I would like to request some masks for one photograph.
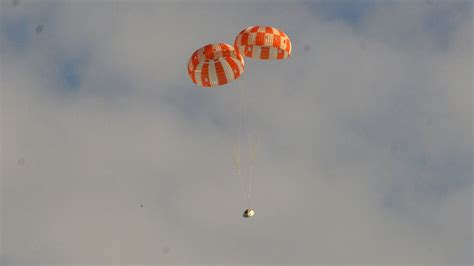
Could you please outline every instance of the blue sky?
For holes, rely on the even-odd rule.
[[[373,1],[352,1],[346,0],[344,1],[341,0],[337,1],[309,1],[307,2],[311,9],[311,11],[325,19],[332,20],[339,20],[350,25],[357,25],[360,20],[369,12],[374,8],[377,3]]]
[[[2,260],[4,264],[105,263],[410,263],[472,263],[472,30],[472,1],[339,1],[251,2],[135,2],[93,1],[87,2],[19,1],[17,6],[6,0],[1,2],[0,30],[2,89]],[[281,62],[263,62],[247,59],[245,73],[240,79],[219,89],[205,90],[196,87],[187,76],[186,63],[193,51],[205,44],[215,42],[232,43],[237,32],[250,25],[271,25],[286,31],[293,43],[292,57]],[[231,157],[238,123],[239,91],[243,92],[249,115],[244,118],[251,131],[260,134],[254,190],[256,216],[248,221],[240,218],[244,204]]]

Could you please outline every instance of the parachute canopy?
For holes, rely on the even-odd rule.
[[[244,72],[244,62],[242,56],[236,52],[232,46],[224,43],[217,43],[215,44],[209,44],[202,47],[194,52],[188,62],[188,72],[190,77],[193,82],[204,87],[212,87],[226,84],[233,80],[235,80]]]
[[[234,47],[241,55],[257,59],[277,59],[277,60],[286,58],[290,56],[292,48],[290,39],[284,32],[276,28],[268,26],[251,26],[241,31],[235,39]]]

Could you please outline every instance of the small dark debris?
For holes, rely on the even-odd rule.
[[[42,24],[38,24],[40,25],[37,25],[36,29],[35,29],[37,33],[41,33],[43,30],[44,26]]]
[[[311,50],[311,46],[309,45],[304,45],[303,49],[305,53],[306,51],[306,53],[309,52]]]
[[[140,206],[141,207],[143,207],[142,203]]]
[[[167,246],[166,246],[162,248],[162,252],[165,254],[168,254],[170,252],[170,248]]]
[[[20,160],[19,158],[17,162],[18,164],[19,165],[23,166],[25,162],[25,159],[24,158],[20,158]]]
[[[16,7],[17,6],[19,5],[19,0],[12,0],[12,5]]]

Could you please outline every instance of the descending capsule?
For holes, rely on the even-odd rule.
[[[238,53],[235,50],[232,46],[224,43],[217,43],[215,44],[209,44],[200,48],[193,53],[188,63],[188,73],[192,81],[197,84],[204,87],[211,87],[223,85],[237,79],[244,72],[244,64],[243,57]]]
[[[243,214],[243,217],[246,218],[252,217],[255,213],[254,210],[250,209],[246,209]]]
[[[290,56],[292,48],[291,42],[288,36],[282,31],[276,28],[268,26],[252,26],[244,29],[235,37],[234,47],[241,55],[257,59],[262,59],[266,60],[271,59],[284,59]]]

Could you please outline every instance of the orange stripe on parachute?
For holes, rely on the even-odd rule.
[[[260,58],[263,59],[269,59],[269,55],[270,47],[261,47],[261,54]]]
[[[240,77],[244,68],[244,62],[242,56],[235,50],[233,46],[223,43],[218,43],[216,44],[209,44],[200,48],[194,52],[188,62],[188,73],[192,81],[196,84],[198,84],[204,87],[212,87],[226,84]],[[226,76],[226,73],[223,65],[219,58],[223,58],[228,63],[232,70],[233,75]],[[211,84],[210,78],[211,74],[218,78],[216,84]],[[208,63],[213,62],[215,67],[210,67]],[[200,73],[200,80],[197,79],[196,73]],[[242,69],[242,72],[238,69]]]
[[[258,59],[283,59],[289,57],[291,54],[291,41],[287,35],[282,31],[278,29],[272,27],[266,26],[253,26],[245,29],[240,32],[235,39],[234,43],[234,47],[236,51],[242,52],[244,56]],[[277,54],[276,58],[274,56],[270,57],[269,55],[270,47],[273,47],[277,49]],[[254,47],[260,47],[261,52],[255,54],[253,53]],[[249,33],[256,34],[256,39],[249,39]],[[264,32],[258,30],[260,29],[264,29]]]
[[[227,82],[227,80],[224,69],[221,62],[217,61],[215,63],[215,67],[218,80],[218,84],[220,85],[228,83]]]

